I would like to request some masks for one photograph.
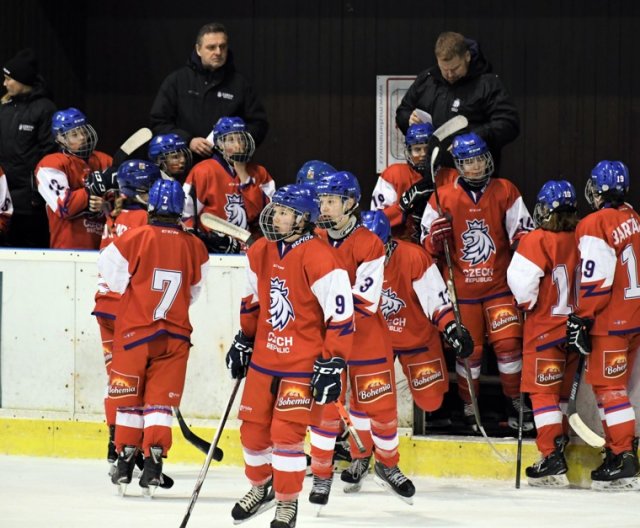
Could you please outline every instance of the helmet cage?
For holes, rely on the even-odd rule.
[[[462,159],[454,158],[455,165],[462,179],[472,186],[483,186],[494,172],[494,162],[491,153],[488,151],[480,155]],[[471,165],[475,163],[481,163],[485,163],[483,172],[477,176],[472,178],[465,176],[465,166]]]
[[[90,124],[86,123],[65,131],[58,132],[55,137],[55,141],[59,144],[63,151],[81,158],[86,159],[93,153],[97,145],[98,137],[94,128]],[[71,145],[78,140],[77,135],[84,135],[84,139],[78,148]]]

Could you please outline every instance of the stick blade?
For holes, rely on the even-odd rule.
[[[577,413],[575,413],[570,415],[568,420],[573,430],[584,442],[593,447],[598,448],[604,447],[605,443],[605,439],[599,436],[586,425]]]
[[[136,150],[152,139],[153,135],[150,129],[145,127],[138,130],[134,133],[122,144],[120,148],[126,155],[130,155]]]
[[[226,221],[221,218],[210,213],[203,213],[199,218],[200,222],[209,229],[232,237],[244,243],[247,243],[251,237],[251,233],[247,230]]]
[[[462,130],[468,126],[468,121],[466,117],[462,115],[458,115],[451,119],[446,122],[434,131],[433,135],[440,141]]]

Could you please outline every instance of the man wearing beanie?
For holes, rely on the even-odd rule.
[[[36,58],[32,50],[26,48],[4,63],[3,69],[5,93],[0,100],[0,166],[4,170],[13,203],[14,211],[8,235],[8,244],[13,247],[32,247],[45,248],[49,247],[48,223],[44,203],[38,193],[33,181],[33,170],[42,157],[57,150],[50,129],[52,115],[56,109],[55,105],[48,97],[43,78],[39,75]]]

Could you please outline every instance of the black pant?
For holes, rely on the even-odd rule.
[[[34,209],[32,214],[18,214],[14,213],[11,219],[8,237],[6,245],[11,247],[26,248],[49,248],[49,230],[48,219],[44,208],[40,209]]]

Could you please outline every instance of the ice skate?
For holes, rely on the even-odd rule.
[[[342,490],[346,493],[354,493],[360,491],[362,483],[369,473],[370,456],[363,458],[357,458],[353,459],[350,466],[341,473],[341,480],[347,483]]]
[[[544,487],[569,488],[569,482],[566,474],[568,469],[564,455],[564,450],[569,440],[565,435],[556,437],[554,441],[556,447],[552,453],[535,463],[531,466],[526,468],[526,475],[528,480],[528,484],[533,487]]]
[[[591,476],[592,480],[591,489],[602,491],[629,491],[640,490],[640,466],[637,453],[637,438],[633,441],[632,450],[623,452],[616,455],[609,449],[605,447],[603,464],[591,472]]]
[[[275,502],[275,497],[271,479],[268,482],[262,485],[252,487],[234,506],[231,513],[234,520],[234,524],[238,524],[248,520],[268,509],[274,506]]]
[[[378,485],[390,491],[395,495],[408,504],[413,505],[412,497],[415,493],[415,488],[412,482],[402,472],[397,465],[389,468],[377,461],[374,463],[374,479]]]
[[[334,471],[335,472],[346,469],[352,460],[350,449],[348,432],[344,432],[341,436],[337,438],[332,459]]]
[[[477,425],[474,412],[474,408],[472,403],[464,403],[463,412],[465,425],[475,434],[479,433],[478,425]]]
[[[161,446],[152,446],[150,449],[150,455],[144,458],[144,466],[139,480],[139,484],[142,489],[143,495],[150,498],[154,495],[158,487],[161,486],[163,480],[162,475],[162,468],[163,464],[162,457],[163,450]]]
[[[510,400],[507,410],[508,418],[508,426],[515,430],[518,430],[519,415],[520,407],[520,398],[517,397]],[[534,430],[533,412],[525,402],[523,405],[523,432],[528,432]]]
[[[324,479],[314,475],[313,480],[313,485],[309,497],[309,502],[316,506],[316,516],[319,516],[321,509],[328,503],[333,477],[333,473],[330,478]]]
[[[133,446],[125,446],[122,450],[118,457],[113,474],[111,476],[111,481],[118,486],[118,491],[119,495],[124,496],[126,491],[127,485],[131,482],[134,468],[135,466],[135,458],[137,451],[137,447]]]
[[[297,499],[292,501],[277,501],[275,516],[270,525],[270,528],[295,528],[297,517]]]
[[[173,487],[174,481],[171,477],[164,473],[162,473],[162,479],[161,484],[158,486],[163,489],[169,489]],[[144,468],[144,456],[140,450],[135,457],[135,462],[136,468],[141,472],[137,475],[140,477]],[[136,472],[134,469],[134,477],[136,476]]]
[[[109,466],[109,476],[111,477],[116,469],[116,464],[118,457],[114,441],[115,433],[115,426],[110,424],[109,429],[109,438],[107,452],[107,459]]]

